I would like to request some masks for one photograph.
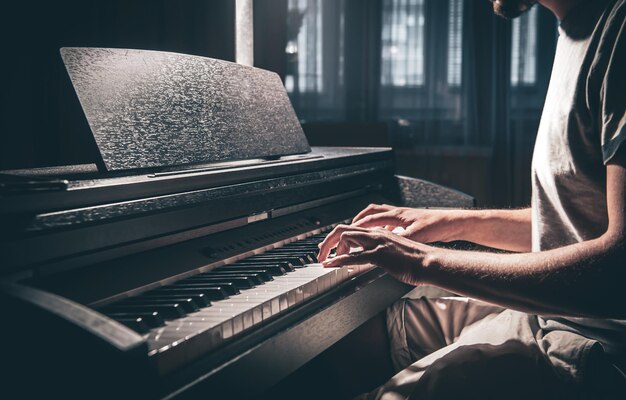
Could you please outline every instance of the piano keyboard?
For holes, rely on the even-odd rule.
[[[327,233],[319,233],[214,269],[103,307],[100,311],[140,333],[146,335],[150,350],[149,355],[157,359],[157,367],[163,372],[175,366],[185,354],[203,354],[218,347],[230,339],[332,288],[356,275],[363,269],[347,268],[324,268],[317,261],[318,245]]]

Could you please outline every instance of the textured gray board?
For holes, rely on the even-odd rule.
[[[307,153],[310,148],[278,75],[268,71],[203,57],[155,51],[97,48],[61,48],[61,55],[87,118],[107,171],[130,170],[258,158]]]

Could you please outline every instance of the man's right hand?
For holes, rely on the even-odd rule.
[[[399,235],[417,242],[425,243],[440,242],[447,242],[459,239],[462,220],[456,216],[454,210],[424,209],[371,204],[353,219],[352,225],[357,227],[368,228],[384,227],[389,230],[395,230]],[[401,231],[395,228],[402,228]]]

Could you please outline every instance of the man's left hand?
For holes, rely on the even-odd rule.
[[[428,254],[436,249],[397,235],[385,229],[370,229],[344,225],[337,227],[334,233],[339,235],[336,251],[336,256],[323,262],[324,267],[338,267],[346,265],[364,265],[371,264],[381,267],[397,279],[409,284],[416,285],[424,283],[425,275],[425,267],[428,263]]]

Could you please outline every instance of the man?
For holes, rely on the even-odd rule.
[[[519,210],[460,210],[450,211],[401,208],[373,204],[356,216],[350,226],[338,226],[320,246],[320,260],[328,267],[371,263],[383,268],[399,280],[415,285],[430,284],[463,296],[440,299],[401,300],[388,310],[386,325],[395,377],[365,397],[389,399],[498,398],[626,398],[624,391],[626,350],[626,300],[622,294],[626,286],[626,151],[621,144],[626,137],[626,0],[538,0],[560,20],[559,37],[553,72],[535,147],[532,170],[532,208]],[[433,247],[423,243],[464,240],[512,252],[507,254],[458,251]],[[536,0],[492,0],[495,12],[511,19],[530,9]],[[332,248],[336,248],[336,257],[328,257]]]

